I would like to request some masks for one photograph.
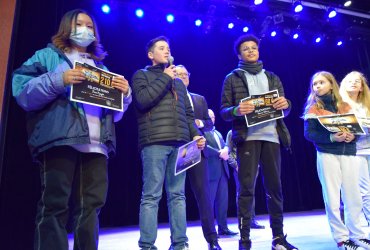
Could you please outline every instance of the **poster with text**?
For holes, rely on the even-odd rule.
[[[77,62],[76,60],[74,68],[79,69],[83,72],[86,78],[82,83],[76,84],[72,84],[71,87],[70,99],[73,101],[84,103],[110,109],[119,111],[123,111],[123,94],[117,89],[112,87],[112,80],[114,76],[118,75],[90,65],[85,63]]]
[[[318,116],[317,118],[323,127],[324,127],[329,131],[334,133],[341,132],[346,132],[351,133],[357,135],[361,135],[365,134],[364,130],[363,129],[359,123],[359,121],[355,115],[356,114],[350,113],[348,114],[340,114],[332,115]]]
[[[175,176],[185,171],[200,162],[201,158],[201,150],[200,150],[197,145],[197,141],[201,138],[199,138],[183,145],[178,148],[175,170]]]

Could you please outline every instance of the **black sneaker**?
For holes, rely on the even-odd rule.
[[[279,236],[273,239],[272,244],[272,250],[298,250],[298,248],[290,244],[286,239],[287,235],[283,236]]]
[[[370,249],[370,240],[368,239],[358,239],[360,240],[356,241],[356,245],[357,244],[363,248],[368,249]]]
[[[343,250],[364,250],[366,249],[362,247],[357,244],[353,241],[352,240],[348,240],[346,241],[342,241],[344,242],[337,243],[338,249]]]
[[[245,238],[241,238],[239,241],[239,250],[250,250],[252,245],[252,243],[250,239]]]

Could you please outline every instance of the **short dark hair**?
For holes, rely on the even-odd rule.
[[[163,36],[159,36],[157,37],[152,39],[147,43],[146,47],[146,51],[147,53],[151,51],[152,51],[153,48],[156,43],[160,41],[164,41],[169,44],[169,39],[167,37]]]
[[[254,35],[252,34],[246,34],[248,35],[243,35],[241,36],[235,41],[234,46],[234,51],[236,55],[239,55],[240,53],[240,47],[244,42],[251,41],[255,42],[259,47],[260,40]]]

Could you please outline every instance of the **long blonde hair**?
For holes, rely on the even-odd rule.
[[[343,99],[344,100],[352,106],[353,103],[360,104],[365,108],[366,108],[366,115],[370,117],[370,90],[368,86],[368,82],[366,78],[361,72],[357,71],[352,71],[345,76],[341,82],[340,87],[340,93]],[[362,89],[359,93],[356,101],[352,100],[349,96],[347,91],[346,91],[343,83],[347,81],[349,77],[354,76],[352,75],[358,76],[361,82]]]
[[[339,87],[337,82],[334,76],[330,72],[324,71],[319,71],[314,74],[311,78],[310,83],[310,92],[307,98],[305,105],[303,116],[308,112],[310,108],[314,106],[318,109],[322,109],[324,108],[324,104],[321,100],[316,94],[314,90],[313,89],[313,80],[318,76],[322,76],[326,78],[330,83],[332,87],[332,89],[331,94],[333,99],[336,103],[337,108],[339,109],[343,103],[342,97],[340,96],[339,91]]]

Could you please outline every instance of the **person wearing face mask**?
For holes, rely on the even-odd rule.
[[[98,31],[94,19],[84,10],[77,9],[67,12],[62,18],[58,31],[52,38],[52,43],[45,48],[38,51],[19,68],[14,72],[12,84],[13,95],[18,103],[27,113],[28,142],[33,159],[40,165],[41,188],[42,192],[37,211],[34,246],[37,250],[68,250],[68,240],[66,227],[69,209],[68,202],[70,198],[74,201],[73,211],[74,249],[98,249],[99,222],[98,215],[105,203],[108,185],[107,162],[108,157],[114,155],[116,143],[114,123],[120,120],[131,101],[131,91],[127,80],[122,76],[113,77],[112,86],[124,94],[124,112],[110,110],[95,106],[74,102],[69,100],[71,85],[81,83],[85,78],[84,74],[79,70],[73,68],[74,61],[79,61],[105,69],[103,63],[106,53],[100,43]]]

